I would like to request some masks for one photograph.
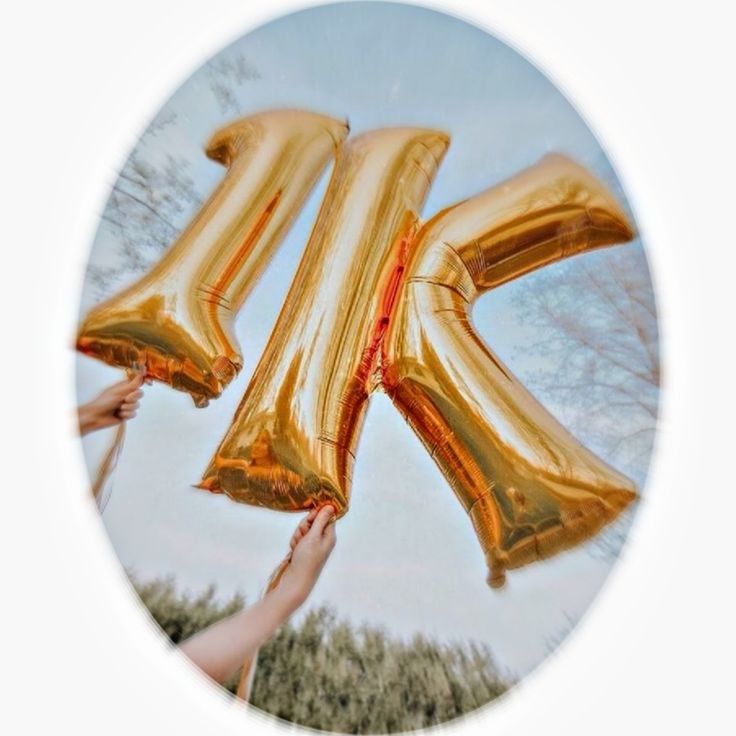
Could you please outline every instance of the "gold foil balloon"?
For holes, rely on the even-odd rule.
[[[630,239],[633,234],[624,212],[596,179],[564,156],[552,156],[513,179],[439,213],[420,228],[417,216],[448,145],[448,137],[434,130],[386,129],[369,132],[351,141],[341,150],[325,200],[280,317],[230,428],[207,468],[201,487],[249,504],[294,511],[331,503],[341,515],[347,510],[351,472],[367,400],[372,391],[383,388],[427,447],[472,520],[489,565],[491,586],[503,585],[506,570],[546,557],[591,537],[636,497],[633,483],[586,449],[535,400],[476,334],[469,319],[472,303],[483,292],[564,258]]]
[[[321,211],[278,320],[230,428],[207,469],[201,487],[217,492],[224,492],[236,500],[276,509],[295,511],[330,502],[340,515],[347,509],[351,472],[368,396],[381,380],[374,361],[388,321],[390,304],[400,276],[398,265],[409,243],[418,215],[449,141],[444,134],[432,131],[399,128],[373,131],[350,140],[340,153]]]
[[[601,184],[573,162],[561,156],[547,156],[541,163],[511,180],[436,214],[417,234],[382,350],[383,382],[388,394],[423,442],[471,518],[489,564],[491,586],[503,585],[506,568],[515,568],[553,554],[587,539],[612,519],[636,496],[633,483],[585,448],[553,418],[500,361],[472,328],[470,314],[474,300],[484,292],[553,262],[599,247],[629,240],[633,234],[626,217]]]
[[[284,236],[319,177],[347,134],[347,124],[324,116],[297,110],[282,110],[257,114],[240,120],[216,132],[207,147],[207,155],[228,167],[223,180],[174,244],[149,274],[116,296],[93,309],[82,323],[76,344],[79,350],[113,365],[144,370],[147,375],[191,394],[198,407],[218,396],[243,365],[232,331],[232,321]]]

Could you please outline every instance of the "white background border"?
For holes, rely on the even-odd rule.
[[[430,4],[491,30],[537,63],[568,96],[599,137],[619,173],[634,208],[652,263],[661,313],[666,372],[660,436],[648,492],[624,556],[591,611],[560,651],[498,705],[441,730],[458,734],[528,734],[534,729],[567,736],[632,732],[733,734],[734,595],[732,589],[736,506],[731,468],[734,435],[733,342],[734,195],[733,20],[724,2],[498,0],[492,3],[449,0]],[[0,631],[1,724],[5,733],[205,734],[282,733],[284,728],[261,715],[240,713],[173,652],[139,612],[86,497],[87,482],[70,418],[74,402],[71,347],[82,271],[98,218],[116,171],[146,123],[172,91],[209,56],[252,27],[302,5],[278,0],[254,8],[243,0],[131,0],[46,2],[4,4],[0,26],[2,116],[2,289],[3,485],[0,517],[2,624]]]

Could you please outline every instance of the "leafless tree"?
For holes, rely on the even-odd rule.
[[[237,91],[246,82],[262,78],[259,72],[243,55],[219,57],[207,63],[207,69],[210,87],[217,101],[222,113],[240,113],[241,110]]]
[[[522,321],[534,329],[539,338],[520,349],[531,366],[530,381],[532,388],[579,437],[592,444],[610,461],[637,477],[646,472],[657,420],[660,371],[656,306],[645,255],[640,246],[625,246],[610,251],[584,256],[542,271],[522,284],[513,297]]]
[[[164,109],[148,127],[117,177],[101,218],[116,246],[114,256],[106,258],[104,265],[90,263],[87,274],[88,283],[98,299],[113,291],[124,279],[148,270],[174,240],[204,198],[190,174],[191,162],[182,156],[153,157],[148,154],[159,136],[165,136],[169,128],[178,125],[176,114]],[[222,115],[240,113],[239,95],[247,81],[261,78],[258,70],[241,54],[231,54],[208,62],[205,68],[205,77]]]
[[[512,298],[521,322],[536,338],[518,347],[516,358],[523,358],[527,385],[577,437],[612,464],[631,476],[641,485],[645,480],[655,435],[661,374],[655,298],[644,251],[638,243],[584,256],[544,269],[518,285]],[[592,551],[607,558],[618,555],[631,519],[628,515],[597,539]]]
[[[145,271],[151,264],[175,239],[180,230],[175,221],[178,214],[199,202],[199,196],[192,179],[187,175],[188,161],[169,156],[163,166],[155,166],[147,162],[138,152],[134,152],[127,161],[114,184],[102,217],[103,221],[109,225],[119,244],[120,265],[104,267],[92,267],[88,275],[100,288],[105,289],[121,272],[138,273]]]
[[[566,639],[570,634],[578,623],[578,619],[567,611],[563,611],[565,622],[553,633],[545,637],[545,648],[548,654],[554,653]]]

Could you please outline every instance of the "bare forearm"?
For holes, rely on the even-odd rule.
[[[78,412],[78,419],[80,434],[84,435],[92,431],[103,428],[90,404],[86,404],[79,407]]]
[[[258,650],[306,599],[313,587],[326,560],[335,544],[334,524],[329,523],[335,516],[334,507],[328,505],[318,510],[314,510],[302,521],[290,543],[291,552],[272,579],[272,585],[277,586],[252,607],[213,625],[181,644],[181,649],[196,665],[217,682],[224,683],[248,660],[253,658]]]
[[[220,683],[226,682],[242,665],[245,661],[254,657],[258,650],[302,603],[301,599],[290,592],[277,588],[251,607],[211,626],[182,643],[180,647],[182,652],[210,677]]]

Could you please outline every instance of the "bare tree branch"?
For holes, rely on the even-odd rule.
[[[652,448],[657,420],[660,368],[655,299],[644,253],[639,245],[631,245],[576,258],[541,271],[516,285],[512,298],[521,322],[539,338],[517,346],[517,358],[526,371],[524,378],[537,395],[587,444],[591,445],[610,462],[634,477],[643,480]],[[619,549],[624,535],[612,532],[601,538],[601,546],[609,551]]]
[[[189,173],[191,162],[182,156],[167,156],[163,162],[149,154],[151,141],[165,135],[178,122],[176,113],[164,108],[149,125],[136,148],[117,176],[101,219],[104,227],[116,246],[104,254],[106,264],[92,263],[88,266],[88,279],[98,298],[102,298],[123,281],[150,268],[164,250],[174,242],[201,202],[202,196]],[[222,57],[208,63],[206,73],[209,86],[222,113],[240,113],[239,97],[246,83],[260,78],[260,72],[241,53]],[[161,146],[160,140],[155,140],[155,146]]]

